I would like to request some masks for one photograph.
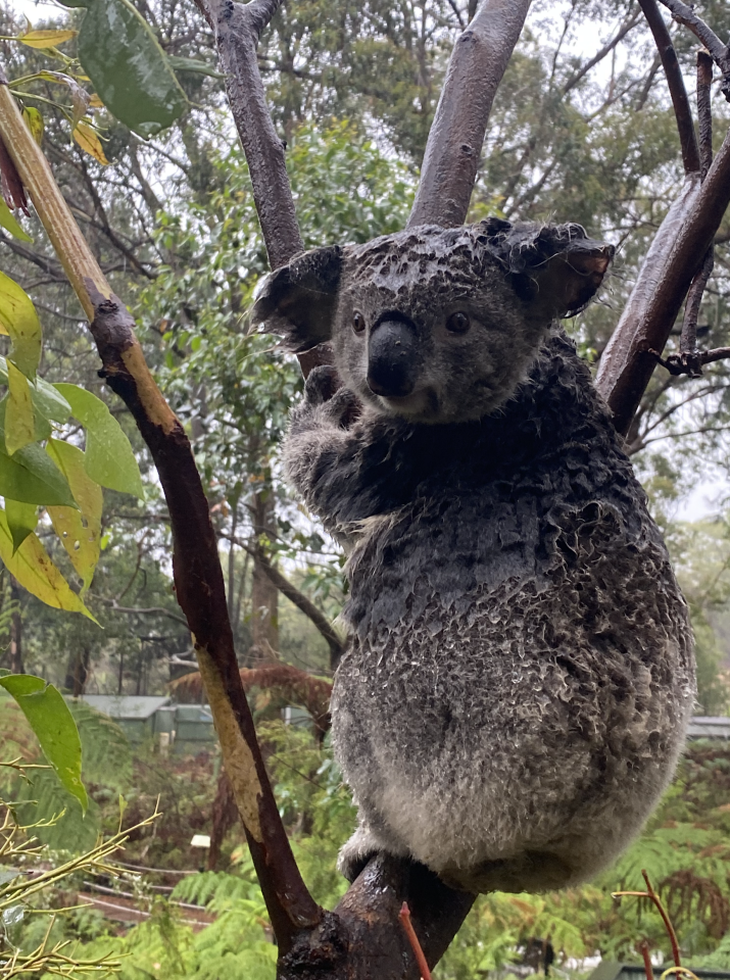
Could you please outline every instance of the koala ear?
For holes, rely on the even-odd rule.
[[[563,317],[573,315],[585,307],[600,285],[615,251],[614,246],[588,238],[582,226],[574,223],[555,226],[521,225],[507,226],[503,221],[484,231],[490,239],[490,248],[494,251],[510,273],[515,289],[522,298],[551,317]]]
[[[302,353],[330,339],[342,264],[342,249],[336,245],[315,249],[295,257],[291,263],[276,270],[264,279],[251,312],[252,329],[262,324],[264,332],[282,335],[282,345],[294,353]]]

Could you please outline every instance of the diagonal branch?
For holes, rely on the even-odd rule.
[[[676,119],[679,135],[685,174],[700,171],[700,158],[690,105],[681,71],[669,32],[660,13],[656,0],[638,0],[652,32],[665,73]]]
[[[407,226],[437,224],[446,227],[460,226],[466,217],[481,156],[481,151],[494,98],[522,29],[530,4],[529,0],[483,0],[470,24],[457,38],[427,143],[419,186]]]
[[[563,96],[569,93],[592,68],[610,54],[626,35],[638,25],[641,15],[637,12],[628,16],[612,38],[591,58],[576,71],[563,85],[561,91]]]
[[[730,100],[730,47],[726,46],[704,21],[695,12],[693,7],[679,0],[661,0],[662,4],[669,9],[675,21],[686,27],[700,40],[720,69],[724,77],[721,89],[726,99]]]
[[[91,331],[100,354],[107,383],[126,402],[153,457],[166,496],[173,534],[173,568],[177,597],[192,632],[224,758],[279,946],[287,950],[300,930],[315,927],[323,914],[306,890],[293,857],[268,780],[239,673],[226,606],[224,582],[208,505],[187,436],[154,382],[133,331],[132,318],[110,288],[82,236],[54,180],[46,160],[24,122],[5,79],[0,74],[0,135],[10,152],[44,226],[91,323]]]
[[[597,379],[597,386],[611,408],[617,430],[625,436],[656,363],[656,352],[661,353],[698,267],[703,260],[730,202],[730,133],[728,133],[704,180],[700,183],[700,174],[687,174],[684,186],[663,222],[649,250],[628,303],[601,359]]]

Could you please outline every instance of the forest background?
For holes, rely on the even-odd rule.
[[[284,814],[308,883],[319,901],[331,904],[345,888],[333,869],[337,849],[355,819],[320,732],[279,722],[284,704],[312,705],[313,689],[302,676],[328,680],[340,640],[330,625],[344,602],[343,556],[309,519],[283,482],[277,450],[290,408],[301,390],[300,368],[263,338],[246,335],[246,314],[256,282],[268,270],[245,164],[227,113],[212,38],[190,0],[140,0],[138,7],[174,64],[188,104],[174,126],[145,143],[99,107],[93,117],[102,141],[89,152],[72,135],[73,91],[37,73],[63,67],[75,48],[73,38],[53,49],[37,49],[9,40],[28,29],[22,15],[8,7],[0,15],[2,61],[22,100],[44,117],[43,147],[63,192],[111,283],[134,311],[148,363],[192,440],[218,533],[239,663],[249,671],[250,692]],[[674,117],[651,38],[636,3],[536,0],[495,102],[469,220],[495,215],[512,219],[575,221],[619,248],[600,301],[567,325],[587,360],[597,365],[645,252],[682,179]],[[261,39],[259,61],[278,133],[287,141],[287,163],[306,246],[369,239],[404,227],[451,45],[473,12],[473,0],[380,1],[301,0],[283,7]],[[85,601],[104,631],[84,617],[58,613],[24,593],[5,571],[0,594],[1,666],[38,674],[72,693],[164,694],[173,680],[179,699],[200,700],[190,637],[173,596],[165,505],[147,454],[121,404],[106,390],[85,336],[85,318],[44,235],[32,218],[24,221],[31,243],[0,230],[1,268],[32,296],[47,335],[41,373],[46,380],[78,383],[103,397],[132,439],[145,481],[145,502],[109,491],[105,496],[101,559]],[[566,963],[597,953],[637,959],[636,943],[646,932],[660,950],[664,940],[639,905],[613,905],[609,891],[637,885],[641,866],[660,884],[691,954],[730,968],[729,820],[730,754],[701,745],[691,752],[661,811],[637,846],[594,886],[547,898],[490,896],[479,902],[436,976],[474,977],[508,962],[530,938],[549,939]],[[117,791],[141,817],[162,791],[164,816],[153,830],[141,832],[130,853],[159,868],[189,867],[189,832],[230,831],[208,874],[185,880],[176,895],[213,903],[217,923],[194,938],[166,907],[155,905],[150,924],[118,939],[103,937],[105,925],[82,912],[53,928],[91,943],[135,949],[130,976],[273,976],[270,934],[249,861],[236,836],[214,760],[175,767],[149,752],[131,755],[116,730],[87,711],[79,716],[94,804],[85,822],[72,810],[45,836],[56,849],[82,845],[115,820]],[[720,360],[695,379],[656,372],[628,438],[629,449],[663,530],[692,613],[699,658],[698,714],[725,714],[728,705],[727,662],[730,657],[730,526],[724,499],[701,521],[678,520],[681,504],[699,483],[727,484],[730,419],[730,368]],[[704,347],[730,346],[730,224],[726,219],[716,238],[715,268],[703,302],[699,333]],[[81,12],[28,8],[33,27],[74,26]],[[677,53],[692,89],[696,44],[688,33],[671,27]],[[719,37],[730,35],[730,9],[719,0],[700,5]],[[0,726],[6,745],[29,749],[15,716],[5,711]],[[49,526],[39,534],[58,564],[74,575]],[[38,775],[31,795],[52,810],[55,790]],[[730,122],[728,106],[717,98],[715,116]],[[40,926],[18,925],[29,943]]]

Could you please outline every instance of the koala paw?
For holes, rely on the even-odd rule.
[[[377,840],[366,825],[361,824],[350,838],[339,851],[337,863],[337,868],[348,881],[353,882],[367,864],[371,857],[382,849]]]
[[[357,398],[347,387],[343,386],[334,368],[328,365],[322,365],[315,368],[310,374],[305,385],[304,411],[308,414],[316,409],[316,415],[323,423],[347,429],[358,419],[362,411],[362,406]]]
[[[342,385],[334,367],[330,365],[321,365],[314,368],[306,379],[304,391],[305,399],[312,406],[320,405],[330,400]]]

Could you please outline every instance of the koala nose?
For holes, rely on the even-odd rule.
[[[400,320],[386,320],[376,325],[369,339],[367,384],[373,393],[387,397],[401,397],[409,395],[414,389],[420,361],[420,354],[416,333],[412,326]]]

